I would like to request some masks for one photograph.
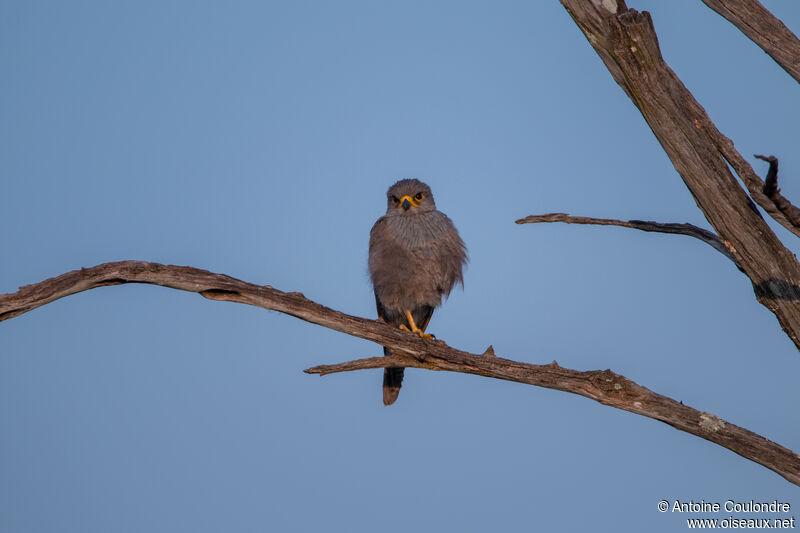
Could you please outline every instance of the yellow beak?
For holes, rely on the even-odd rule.
[[[419,203],[412,197],[408,195],[404,195],[402,198],[401,196],[398,206],[399,207],[406,211],[410,208],[418,207]]]

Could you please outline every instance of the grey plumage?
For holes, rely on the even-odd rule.
[[[434,310],[450,292],[456,283],[463,283],[462,268],[467,261],[466,248],[456,229],[448,217],[437,210],[429,186],[415,179],[405,179],[393,184],[387,192],[387,213],[376,221],[370,233],[369,254],[369,269],[375,295],[379,318],[391,324],[412,329],[417,326],[421,334],[426,328]],[[403,378],[403,368],[385,368],[383,388],[383,403],[389,405],[397,399]],[[415,324],[410,324],[405,313],[410,312]],[[384,348],[384,355],[390,355],[390,349]]]

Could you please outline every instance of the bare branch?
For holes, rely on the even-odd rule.
[[[197,293],[208,299],[248,304],[288,314],[309,322],[389,346],[402,339],[407,352],[414,354],[424,353],[425,346],[421,339],[378,321],[355,317],[330,309],[305,298],[301,293],[295,292],[286,293],[268,286],[254,285],[228,276],[190,267],[135,261],[121,261],[108,263],[69,272],[36,284],[21,287],[16,293],[0,295],[0,321],[9,319],[66,296],[99,287],[129,283],[147,283]]]
[[[648,232],[655,232],[671,234],[680,234],[690,236],[700,240],[708,244],[731,260],[741,270],[736,259],[724,242],[714,233],[687,223],[662,223],[636,220],[624,221],[613,219],[595,218],[569,215],[564,213],[551,213],[542,215],[532,215],[516,221],[516,224],[561,222],[572,224],[599,225],[610,225],[630,228]]]
[[[337,365],[326,365],[307,370],[307,372],[323,374],[351,370],[399,365],[472,374],[522,383],[578,394],[604,404],[662,421],[676,428],[713,442],[774,471],[794,484],[800,485],[800,455],[750,431],[651,391],[609,370],[584,372],[563,368],[556,364],[536,365],[518,362],[495,356],[492,348],[480,355],[457,350],[438,340],[426,340],[380,321],[351,316],[328,308],[309,300],[299,293],[286,293],[270,287],[250,284],[228,276],[194,268],[133,261],[124,261],[73,271],[21,289],[17,293],[0,295],[0,320],[6,320],[63,297],[98,287],[128,283],[146,283],[197,293],[209,299],[243,303],[281,312],[338,331],[388,346],[397,352],[389,357],[374,357]]]
[[[735,171],[745,185],[752,199],[777,222],[800,238],[800,226],[787,216],[765,192],[766,184],[758,175],[747,161],[736,150],[732,141],[716,129],[715,125],[709,121],[705,127],[711,141]]]
[[[795,227],[800,227],[800,208],[795,207],[792,203],[781,194],[778,185],[778,159],[774,156],[753,155],[757,158],[769,162],[769,167],[762,191]]]
[[[768,54],[788,73],[800,83],[800,40],[775,16],[756,0],[702,0],[707,6],[722,16],[734,25]]]
[[[497,357],[485,357],[438,346],[422,358],[396,355],[389,358],[375,357],[331,365],[323,365],[304,370],[308,373],[324,375],[339,372],[398,365],[479,375],[574,393],[594,400],[600,403],[659,420],[679,429],[696,435],[726,447],[775,471],[794,484],[800,484],[800,456],[743,428],[734,425],[712,414],[699,411],[667,397],[657,394],[610,370],[584,372],[563,368],[555,362],[545,365],[528,364]],[[766,462],[783,464],[780,472],[769,466]],[[749,442],[747,447],[738,446],[744,441]]]
[[[752,201],[729,171],[726,160],[734,167],[756,200],[764,200],[765,209],[793,231],[798,232],[754,183],[761,182],[750,166],[733,147],[733,143],[718,131],[704,110],[663,60],[650,14],[627,8],[622,0],[607,2],[579,0],[560,0],[605,64],[615,80],[638,108],[711,225],[727,246],[751,281],[758,301],[774,313],[789,338],[800,348],[800,267],[793,253],[786,249],[763,219]]]
[[[767,156],[754,154],[754,157],[770,163],[763,189],[764,194],[771,197],[779,191],[777,183],[778,160],[774,155]]]
[[[365,358],[337,364],[329,365],[319,365],[303,371],[308,374],[317,374],[321,376],[336,373],[366,369],[384,368],[395,366],[424,368],[419,360],[414,358],[396,355],[385,356]]]

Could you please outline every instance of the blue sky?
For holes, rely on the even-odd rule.
[[[694,239],[613,228],[514,224],[515,218],[546,212],[708,225],[651,132],[558,1],[543,2],[136,2],[4,2],[0,10],[0,181],[2,196],[0,292],[107,261],[134,259],[195,266],[304,295],[346,313],[376,316],[366,265],[368,230],[385,209],[384,191],[398,178],[422,178],[459,230],[471,253],[464,285],[435,314],[429,330],[454,347],[479,353],[492,343],[498,355],[521,361],[617,371],[641,384],[800,451],[798,418],[800,356],[771,313],[755,301],[750,282],[721,255]],[[73,295],[0,325],[0,531],[384,531],[679,530],[687,516],[657,511],[658,500],[781,500],[800,510],[797,486],[727,450],[656,422],[564,393],[464,375],[408,370],[400,399],[388,409],[381,404],[379,370],[320,377],[302,374],[304,367],[381,354],[381,347],[263,309],[210,301],[193,294],[149,286],[120,286]],[[767,166],[751,155],[768,152],[781,158],[781,188],[788,197],[800,200],[798,84],[735,28],[697,1],[630,0],[631,7],[652,12],[663,55],[720,128],[763,176]],[[800,4],[763,1],[796,34],[800,29]],[[773,224],[790,249],[798,251],[797,238]]]

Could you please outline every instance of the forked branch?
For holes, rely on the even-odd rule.
[[[705,111],[663,59],[650,13],[628,9],[623,0],[610,1],[560,0],[616,81],[640,111],[717,235],[722,239],[744,273],[750,278],[758,301],[774,313],[789,338],[800,348],[800,267],[796,258],[781,242],[763,219],[751,200],[754,200],[779,222],[798,236],[800,232],[763,192],[763,182],[735,149],[732,142],[718,130]],[[729,163],[747,186],[749,197],[728,169]]]
[[[713,442],[774,471],[793,483],[800,486],[800,456],[768,439],[719,418],[653,392],[610,370],[580,371],[560,367],[555,363],[540,365],[518,362],[494,356],[492,349],[481,355],[457,350],[440,341],[424,340],[380,321],[351,316],[320,305],[297,293],[286,293],[268,286],[254,285],[228,276],[194,268],[133,261],[122,261],[74,271],[20,289],[15,293],[0,296],[0,321],[9,319],[63,297],[98,287],[128,283],[147,283],[197,293],[209,299],[243,303],[285,313],[315,324],[375,342],[396,352],[392,357],[374,357],[336,365],[317,366],[305,372],[322,374],[359,369],[404,366],[465,373],[528,384],[577,394],[611,406],[664,422],[678,429]]]
[[[774,156],[755,155],[756,158],[769,162],[769,167],[762,191],[772,202],[777,209],[796,227],[800,227],[800,209],[795,206],[786,198],[781,194],[778,185],[778,159]]]

